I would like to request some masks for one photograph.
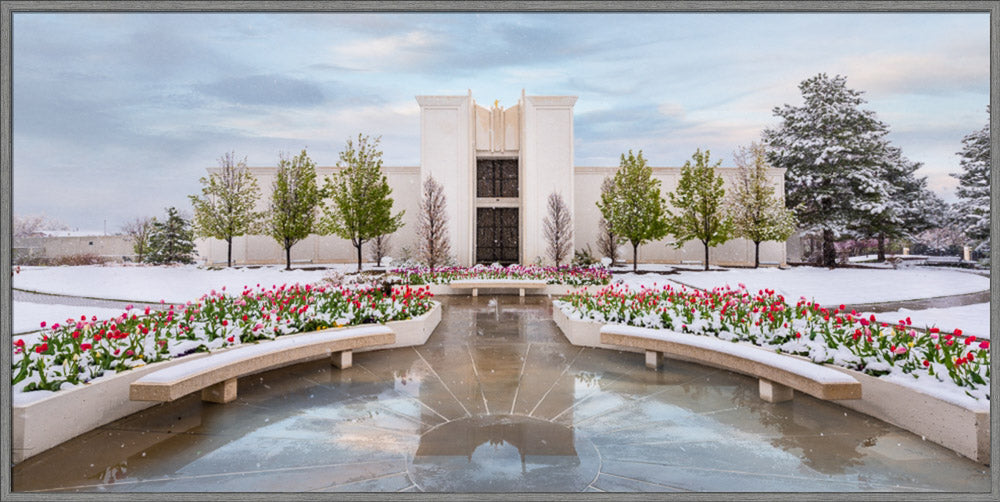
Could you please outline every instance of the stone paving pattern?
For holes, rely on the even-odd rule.
[[[989,492],[990,469],[883,422],[805,395],[774,405],[758,399],[757,379],[675,360],[658,372],[646,370],[642,354],[570,346],[552,321],[550,299],[542,297],[482,296],[442,298],[444,319],[424,346],[355,354],[354,367],[342,371],[321,360],[240,379],[240,397],[226,405],[202,402],[197,393],[144,411],[85,434],[13,467],[13,491],[143,492],[210,491],[368,492],[401,491],[485,492],[868,491]]]

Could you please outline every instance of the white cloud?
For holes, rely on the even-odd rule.
[[[369,69],[380,68],[389,70],[401,68],[410,68],[419,66],[422,61],[429,57],[432,50],[439,45],[434,36],[427,32],[417,30],[401,34],[358,40],[352,42],[338,44],[328,48],[333,60],[324,63]]]

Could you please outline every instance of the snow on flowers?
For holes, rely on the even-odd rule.
[[[963,337],[960,329],[946,334],[934,327],[919,331],[913,328],[910,319],[901,319],[895,324],[876,322],[874,315],[865,318],[854,311],[846,312],[843,307],[828,309],[802,298],[792,306],[772,290],[760,290],[754,295],[742,285],[736,289],[727,286],[705,291],[667,286],[630,290],[611,285],[593,295],[577,293],[566,296],[556,303],[570,316],[593,321],[672,330],[748,342],[777,351],[805,356],[818,363],[830,363],[880,376],[898,370],[913,377],[948,378],[970,394],[988,395],[990,372],[989,340],[980,340],[973,336]]]
[[[149,307],[138,313],[130,305],[120,316],[100,321],[94,316],[68,320],[48,326],[41,322],[41,336],[30,345],[21,337],[13,340],[12,381],[15,391],[58,390],[65,384],[76,385],[112,372],[121,372],[131,368],[188,354],[325,328],[408,319],[424,314],[434,306],[427,289],[406,286],[354,289],[295,284],[244,290],[238,295],[227,295],[213,291],[197,300],[183,305],[168,305],[164,310],[152,311]]]
[[[436,268],[418,267],[392,270],[392,274],[400,276],[403,282],[414,285],[427,284],[445,284],[455,280],[479,279],[539,280],[544,280],[549,284],[560,284],[572,286],[601,285],[608,284],[612,276],[611,272],[606,269],[598,267],[579,267],[563,266],[555,267],[525,266],[516,264],[504,267],[497,265],[488,266],[478,265],[471,267],[450,267]]]

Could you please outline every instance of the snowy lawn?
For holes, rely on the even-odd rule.
[[[793,302],[802,297],[826,305],[875,303],[928,298],[978,292],[989,290],[990,278],[969,273],[918,267],[898,270],[862,269],[830,269],[811,267],[794,267],[786,270],[774,268],[748,269],[737,269],[703,272],[685,271],[669,276],[653,274],[640,275],[630,274],[616,274],[616,279],[622,279],[623,283],[631,287],[662,285],[670,280],[704,289],[709,289],[728,285],[735,288],[744,283],[748,290],[772,289]]]
[[[990,338],[990,303],[980,303],[970,305],[942,308],[935,308],[920,310],[901,309],[897,312],[887,312],[874,314],[880,322],[894,323],[901,319],[910,318],[914,326],[921,327],[938,327],[943,331],[950,332],[957,328],[962,330],[965,335],[974,335],[979,338]]]
[[[79,320],[81,316],[91,317],[96,316],[100,319],[105,319],[120,315],[123,311],[119,309],[53,304],[45,304],[15,301],[13,305],[13,333],[22,333],[40,329],[40,322],[45,322],[51,324],[55,322],[64,322],[68,318]]]
[[[178,266],[133,266],[115,265],[108,266],[22,267],[13,279],[13,287],[27,290],[68,295],[142,302],[159,303],[161,299],[169,303],[181,303],[196,299],[213,290],[221,290],[224,286],[229,291],[239,292],[246,286],[252,288],[278,286],[285,284],[312,284],[320,281],[332,271],[328,270],[310,271],[301,270],[283,271],[284,266],[275,265],[252,269],[247,268],[212,270],[200,268],[194,265]],[[355,270],[355,264],[337,264],[328,266],[347,272]]]

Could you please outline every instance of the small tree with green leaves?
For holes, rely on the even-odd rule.
[[[604,218],[602,214],[598,222],[598,232],[597,247],[602,256],[606,257],[611,260],[612,267],[618,259],[618,248],[622,241],[619,237],[614,234],[608,221]],[[614,178],[611,176],[606,176],[602,182],[601,187],[601,195],[610,193],[614,186]]]
[[[273,184],[269,217],[265,224],[267,232],[284,248],[286,257],[286,270],[291,270],[290,250],[294,244],[308,237],[313,231],[319,206],[323,197],[323,192],[317,187],[315,165],[304,148],[299,155],[289,159],[285,155],[281,155]]]
[[[131,242],[133,246],[133,250],[136,255],[136,261],[140,263],[145,262],[149,253],[150,243],[150,239],[154,226],[155,218],[151,217],[145,218],[136,218],[122,226],[122,231]]]
[[[698,148],[693,156],[694,164],[687,160],[681,170],[681,176],[675,191],[668,194],[668,200],[677,212],[668,217],[670,231],[675,237],[674,247],[680,248],[688,240],[696,239],[702,242],[704,249],[704,269],[709,270],[709,248],[728,241],[731,230],[731,224],[723,206],[725,193],[721,176],[716,176],[714,170],[722,161],[710,166],[710,153],[707,149],[703,154]]]
[[[167,211],[167,218],[163,221],[154,221],[151,234],[149,238],[149,250],[148,261],[157,264],[183,263],[187,264],[195,262],[193,258],[194,253],[193,232],[190,227],[190,222],[181,216],[175,207],[169,207]]]
[[[734,155],[737,171],[734,187],[727,198],[726,205],[732,224],[732,236],[744,238],[753,242],[755,246],[754,268],[759,267],[759,247],[761,242],[770,241],[785,241],[795,230],[795,219],[793,213],[786,208],[782,197],[776,196],[774,186],[766,179],[770,168],[767,162],[765,148],[761,144],[754,142],[748,147],[740,147]]]
[[[392,233],[402,227],[403,211],[392,215],[393,198],[389,197],[392,191],[382,170],[382,153],[378,148],[380,140],[377,136],[373,141],[369,136],[359,134],[356,144],[349,138],[337,164],[341,169],[334,179],[327,179],[325,189],[330,194],[332,206],[324,206],[323,226],[326,230],[352,242],[357,251],[358,271],[362,270],[362,247],[365,242],[380,235]]]
[[[637,270],[638,256],[638,245],[663,238],[668,232],[666,203],[660,193],[660,181],[652,177],[652,168],[647,166],[641,150],[636,155],[630,150],[627,157],[622,153],[619,168],[613,178],[613,186],[607,193],[602,193],[597,205],[614,234],[631,243],[633,250],[633,271]]]
[[[227,267],[232,265],[232,244],[235,237],[257,232],[263,213],[253,211],[260,194],[256,180],[246,167],[246,158],[237,161],[234,152],[227,152],[219,160],[220,170],[200,179],[202,186],[202,197],[194,195],[189,196],[194,209],[194,228],[196,235],[224,240],[227,244]]]

